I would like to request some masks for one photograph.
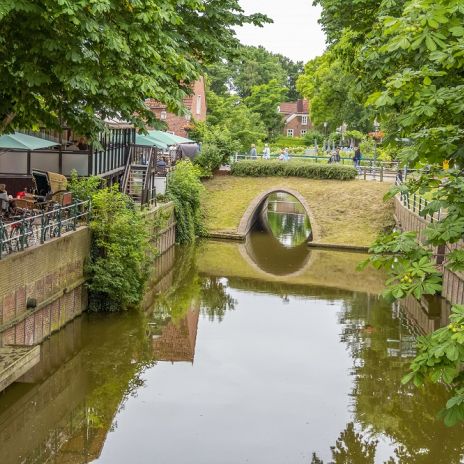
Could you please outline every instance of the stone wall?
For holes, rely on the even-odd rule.
[[[84,262],[90,250],[90,231],[86,226],[76,231],[21,252],[10,255],[0,261],[0,274],[2,278],[0,282],[0,346],[15,345],[36,345],[85,310],[87,303],[87,295],[84,283]]]

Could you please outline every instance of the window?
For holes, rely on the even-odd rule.
[[[201,95],[198,95],[197,97],[196,114],[199,115],[201,114],[202,104],[202,99]]]
[[[294,135],[294,130],[292,129],[287,129],[287,137],[293,137]]]
[[[164,109],[163,111],[161,111],[160,115],[160,119],[162,120],[166,120],[167,118],[167,113]]]
[[[302,116],[302,125],[307,125],[308,123],[308,116]]]
[[[302,136],[306,135],[307,131],[306,129],[302,129],[301,132],[301,136]]]

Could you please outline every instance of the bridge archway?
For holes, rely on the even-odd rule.
[[[289,194],[296,198],[302,205],[311,223],[313,241],[319,240],[321,236],[320,229],[314,218],[314,214],[303,196],[295,190],[279,186],[267,190],[261,193],[254,198],[243,215],[238,228],[238,234],[245,237],[251,229],[255,221],[256,217],[263,205],[269,195],[280,192]]]

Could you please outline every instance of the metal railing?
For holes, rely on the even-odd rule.
[[[424,218],[427,222],[432,223],[440,221],[440,219],[446,217],[446,211],[441,210],[432,214],[421,214],[425,208],[429,205],[430,201],[419,195],[415,193],[414,194],[404,193],[402,192],[397,195],[403,206],[414,213],[415,213]],[[399,186],[404,182],[397,177],[395,183],[395,185]]]
[[[363,158],[360,162],[360,166],[364,166],[372,168],[377,166],[379,167],[383,166],[386,169],[399,170],[399,161],[386,161],[376,160],[372,158]],[[298,155],[290,154],[290,160],[314,161],[316,163],[328,163],[331,156],[324,156],[304,154]],[[258,155],[257,157],[253,157],[247,154],[236,154],[231,157],[231,162],[238,162],[244,160],[258,160],[262,159],[262,155]],[[341,156],[339,164],[346,164],[353,165],[353,161],[352,157],[345,157]],[[270,160],[277,160],[280,154],[270,154]]]
[[[5,256],[45,242],[51,239],[59,237],[65,233],[76,230],[78,226],[88,222],[91,211],[91,205],[90,201],[75,202],[68,206],[59,206],[39,214],[26,214],[11,221],[6,221],[0,218],[0,259]]]

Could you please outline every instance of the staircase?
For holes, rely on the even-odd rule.
[[[152,147],[132,146],[130,150],[126,165],[125,171],[122,184],[122,191],[131,197],[135,203],[141,206],[155,202],[154,178],[156,173],[156,149]]]

